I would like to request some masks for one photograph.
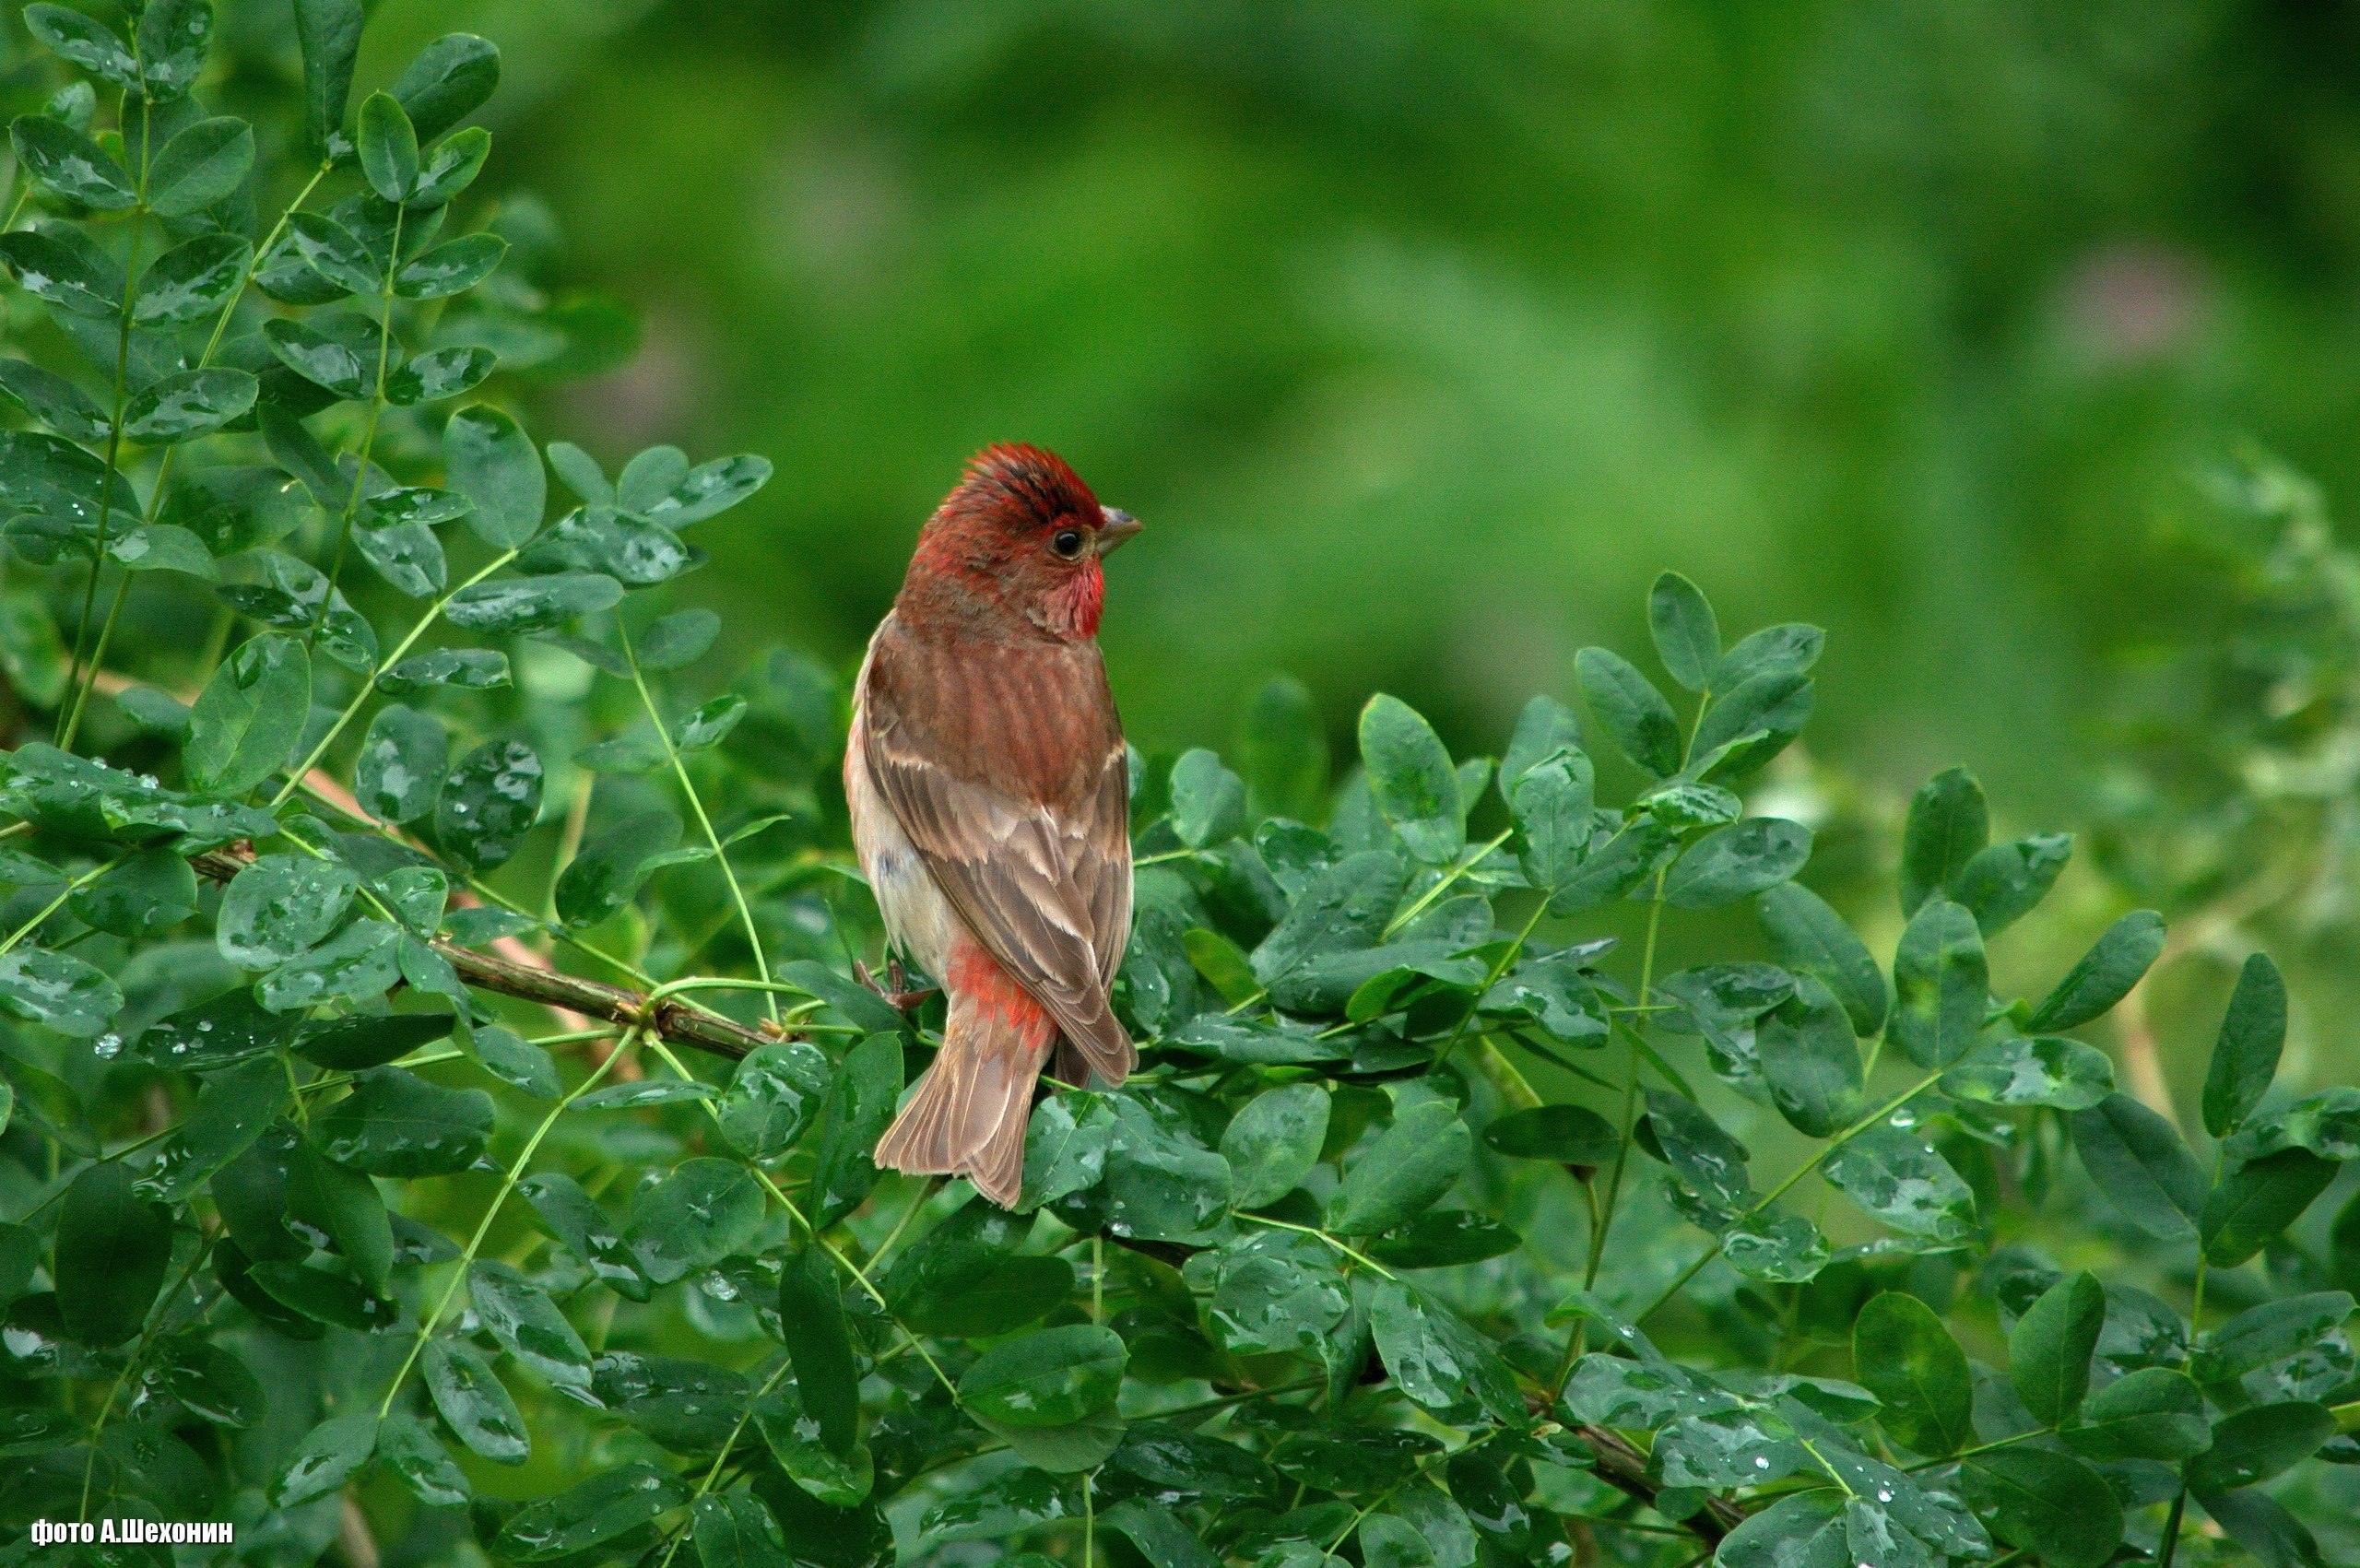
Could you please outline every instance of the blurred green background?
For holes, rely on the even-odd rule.
[[[685,592],[725,611],[736,634],[850,659],[890,599],[916,527],[973,449],[998,438],[1048,443],[1150,529],[1116,564],[1104,639],[1134,737],[1150,750],[1223,741],[1245,692],[1279,668],[1309,681],[1342,739],[1365,692],[1388,688],[1432,713],[1457,749],[1494,749],[1526,693],[1571,690],[1571,654],[1588,642],[1641,646],[1645,584],[1667,565],[1701,583],[1731,629],[1801,618],[1831,629],[1814,747],[1873,781],[1906,788],[1944,762],[1974,765],[2015,816],[2070,815],[2094,707],[2125,654],[2203,610],[2209,584],[2154,537],[2200,465],[2249,438],[2345,491],[2359,401],[2360,109],[2349,7],[2201,0],[1894,0],[1872,6],[1295,0],[386,0],[371,23],[364,87],[448,27],[484,31],[508,52],[492,177],[547,196],[566,230],[572,281],[618,292],[644,314],[643,350],[628,369],[566,390],[552,419],[608,460],[654,440],[770,454],[778,480],[700,538],[717,559]]]

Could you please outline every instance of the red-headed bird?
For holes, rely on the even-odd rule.
[[[844,774],[855,844],[892,944],[947,989],[948,1013],[940,1053],[876,1149],[876,1163],[908,1173],[966,1175],[992,1201],[1012,1208],[1021,1192],[1025,1133],[1036,1079],[1056,1045],[1060,1078],[1123,1082],[1137,1056],[1107,998],[1132,923],[1127,747],[1095,637],[1104,597],[1102,560],[1140,529],[1135,519],[1102,505],[1064,460],[1032,446],[1002,443],[980,454],[924,528],[895,604],[872,638],[858,682]]]

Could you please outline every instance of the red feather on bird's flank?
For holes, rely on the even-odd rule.
[[[965,1175],[992,1201],[1012,1208],[1021,1193],[1024,1136],[1036,1080],[1054,1049],[1062,1079],[1121,1083],[1137,1058],[1107,996],[1129,933],[1132,896],[1127,751],[1095,636],[1104,598],[1102,558],[1139,530],[1135,520],[1102,505],[1063,460],[1031,445],[996,445],[980,454],[924,528],[895,605],[874,634],[858,681],[844,773],[855,843],[893,947],[943,984],[949,1005],[941,1050],[876,1149],[877,1164],[908,1173]]]

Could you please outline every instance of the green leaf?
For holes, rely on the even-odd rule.
[[[371,1177],[329,1160],[307,1137],[289,1149],[287,1188],[288,1212],[301,1234],[316,1243],[323,1235],[345,1256],[364,1287],[381,1301],[388,1295],[393,1255],[393,1240],[389,1215]]]
[[[1132,1497],[1105,1511],[1101,1524],[1127,1538],[1152,1568],[1220,1568],[1221,1560],[1164,1505],[1145,1497]]]
[[[368,1462],[378,1444],[379,1423],[375,1409],[356,1409],[330,1417],[313,1429],[297,1446],[294,1456],[272,1488],[272,1501],[278,1508],[290,1508],[337,1491]]]
[[[702,657],[717,641],[721,629],[720,618],[710,609],[693,608],[661,617],[638,635],[635,650],[641,666],[645,670],[668,671],[686,667]]]
[[[822,1123],[811,1184],[814,1223],[825,1226],[857,1207],[874,1186],[879,1173],[871,1157],[877,1142],[891,1121],[903,1086],[902,1043],[898,1032],[869,1034],[844,1056],[830,1087],[822,1110]]]
[[[1712,701],[1691,744],[1692,768],[1705,778],[1731,778],[1757,770],[1798,737],[1815,702],[1814,683],[1798,673],[1755,675],[1733,688],[1715,687],[1721,694]]]
[[[1858,1037],[1871,1037],[1885,1026],[1890,999],[1885,979],[1866,946],[1831,906],[1807,888],[1789,882],[1767,890],[1757,906],[1775,960],[1788,971],[1818,978],[1841,1003]]]
[[[1401,701],[1381,693],[1370,699],[1359,719],[1359,742],[1369,786],[1380,812],[1417,859],[1430,865],[1446,865],[1465,848],[1464,805],[1448,753],[1427,722]]]
[[[1430,1209],[1401,1228],[1368,1240],[1365,1251],[1376,1261],[1400,1269],[1456,1267],[1511,1254],[1522,1246],[1525,1238],[1507,1225],[1466,1209]]]
[[[1827,1138],[1858,1119],[1864,1110],[1865,1074],[1861,1055],[1843,1007],[1818,979],[1806,975],[1800,978],[1794,995],[1761,1017],[1756,1026],[1756,1041],[1764,1079],[1776,1109],[1799,1130],[1812,1138]]]
[[[832,1068],[824,1055],[808,1042],[788,1042],[761,1044],[737,1065],[729,1088],[717,1107],[718,1126],[732,1146],[750,1158],[768,1161],[785,1153],[814,1121],[828,1088]]]
[[[1103,1409],[1113,1403],[1129,1357],[1123,1340],[1111,1330],[1095,1325],[1075,1325],[1028,1333],[995,1345],[975,1361],[958,1381],[959,1401],[985,1418],[1013,1428],[1042,1428],[1069,1424]]]
[[[150,0],[141,12],[134,41],[148,97],[159,104],[176,100],[186,93],[203,69],[214,20],[212,0]]]
[[[2191,1371],[2207,1383],[2224,1383],[2302,1352],[2344,1323],[2355,1308],[2353,1295],[2342,1290],[2302,1294],[2249,1307],[2205,1337],[2198,1348]]]
[[[391,92],[408,115],[419,142],[429,144],[489,99],[500,81],[499,51],[487,40],[471,34],[454,33],[441,37],[421,49],[397,80]]]
[[[140,85],[137,63],[124,41],[100,22],[60,5],[37,4],[26,6],[22,17],[29,32],[53,53],[118,88],[137,88]]]
[[[466,127],[446,138],[426,159],[419,180],[406,204],[412,211],[424,211],[446,205],[472,184],[488,159],[491,140],[490,133],[480,127]]]
[[[1804,1283],[1815,1278],[1833,1259],[1833,1249],[1816,1223],[1799,1215],[1762,1215],[1734,1223],[1720,1235],[1721,1256],[1732,1269],[1747,1278],[1771,1283]]]
[[[502,1559],[519,1562],[537,1562],[580,1557],[621,1538],[689,1502],[691,1491],[677,1475],[643,1462],[633,1462],[605,1471],[558,1494],[528,1503],[508,1519],[492,1544]]]
[[[153,1385],[205,1420],[224,1426],[242,1429],[255,1425],[266,1415],[268,1401],[265,1389],[251,1369],[234,1353],[191,1333],[165,1338],[158,1342],[149,1376]]]
[[[1592,764],[1579,751],[1558,751],[1522,769],[1511,794],[1511,812],[1521,838],[1519,859],[1528,883],[1554,901],[1561,891],[1575,885],[1588,858],[1597,823]]]
[[[1953,1098],[2008,1106],[2044,1105],[2066,1111],[2082,1111],[2098,1105],[2115,1091],[2111,1059],[2096,1047],[2063,1036],[2008,1037],[1980,1044],[1941,1077],[1941,1090]]]
[[[469,1297],[480,1324],[505,1350],[555,1385],[587,1392],[592,1385],[591,1352],[546,1291],[508,1264],[491,1260],[477,1260],[468,1270]]]
[[[1727,1210],[1743,1207],[1750,1197],[1749,1150],[1717,1124],[1705,1108],[1683,1096],[1652,1088],[1647,1091],[1646,1126],[1665,1160],[1691,1190]]]
[[[242,371],[215,368],[179,372],[158,379],[132,396],[124,406],[123,430],[125,437],[151,445],[169,444],[214,430],[246,413],[253,407],[259,385],[254,376]]]
[[[2215,1138],[2225,1138],[2249,1117],[2266,1094],[2276,1072],[2284,1042],[2287,1020],[2287,1000],[2284,981],[2267,953],[2256,952],[2247,959],[2224,1019],[2209,1065],[2202,1095],[2202,1114],[2205,1130]]]
[[[2335,1416],[2323,1406],[2307,1400],[2256,1405],[2224,1416],[2213,1427],[2212,1447],[2195,1458],[2188,1471],[2189,1487],[2200,1496],[2234,1491],[2264,1481],[2308,1457],[2337,1432]]]
[[[779,1301],[783,1336],[805,1407],[817,1421],[823,1444],[838,1456],[849,1455],[857,1440],[858,1374],[854,1359],[840,1287],[830,1260],[818,1246],[808,1246],[783,1260]]]
[[[2224,1178],[2207,1195],[2199,1212],[2198,1228],[2207,1259],[2216,1267],[2234,1267],[2252,1257],[2296,1220],[2335,1179],[2339,1166],[2302,1149],[2291,1149],[2250,1161]]]
[[[1241,836],[1246,830],[1246,794],[1244,780],[1222,765],[1218,755],[1200,747],[1184,753],[1172,769],[1170,787],[1173,828],[1183,843],[1193,849],[1206,849]]]
[[[317,275],[342,291],[373,297],[381,288],[383,265],[351,232],[325,215],[296,211],[288,219],[289,242],[296,254]],[[359,385],[362,372],[357,370],[338,372],[336,378]],[[312,375],[302,363],[290,360],[289,366],[301,374]],[[309,339],[294,339],[299,344]],[[288,350],[280,349],[282,359]]]
[[[473,1042],[477,1055],[487,1071],[502,1081],[538,1100],[554,1101],[562,1096],[563,1089],[553,1057],[546,1048],[528,1043],[510,1030],[497,1025],[475,1029]]]
[[[1966,1357],[1938,1315],[1917,1297],[1888,1291],[1872,1297],[1860,1310],[1852,1333],[1853,1373],[1882,1404],[1877,1419],[1894,1440],[1924,1456],[1949,1456],[1974,1439],[1971,1420],[1972,1382]]]
[[[1941,898],[1929,898],[1918,905],[1896,949],[1894,969],[1895,1000],[1888,1026],[1889,1036],[1918,1066],[1929,1069],[1952,1066],[1966,1054],[1981,1030],[1989,1001],[1988,974],[1981,937],[1972,916],[1964,907]]]
[[[2202,1452],[2212,1442],[2201,1391],[2187,1374],[2171,1368],[2153,1366],[2135,1370],[2091,1396],[2083,1409],[2081,1423],[2063,1432],[2064,1440],[2081,1455],[2100,1461],[2143,1459],[2176,1464]]]
[[[702,1158],[686,1161],[663,1180],[638,1191],[631,1200],[627,1235],[634,1260],[643,1273],[656,1284],[667,1284],[744,1248],[761,1228],[765,1205],[761,1189],[743,1167],[724,1159]]]
[[[0,234],[0,258],[15,275],[19,286],[45,303],[69,315],[112,319],[118,312],[116,282],[102,275],[82,253],[44,233],[27,229]]]
[[[454,1506],[466,1503],[473,1494],[466,1477],[423,1422],[403,1412],[389,1412],[377,1434],[377,1453],[419,1500],[432,1506]]]
[[[1403,891],[1407,878],[1399,859],[1385,850],[1367,850],[1350,855],[1313,878],[1289,905],[1286,914],[1251,954],[1253,975],[1267,986],[1283,978],[1310,959],[1326,953],[1365,949],[1375,946]]]
[[[1808,672],[1815,664],[1823,649],[1825,634],[1821,629],[1802,623],[1788,623],[1761,630],[1743,638],[1721,658],[1709,681],[1714,690],[1727,692],[1756,678],[1799,676]]]
[[[87,1038],[101,1034],[125,1002],[122,992],[112,978],[74,955],[34,948],[27,945],[0,956],[0,1010],[76,1038]]]
[[[339,864],[296,855],[274,855],[260,857],[240,871],[224,894],[217,921],[217,943],[223,958],[245,969],[266,969],[296,958],[324,941],[342,921],[358,893],[358,880],[349,869]]]
[[[1754,818],[1717,829],[1694,843],[1670,869],[1664,885],[1664,901],[1674,907],[1694,909],[1716,908],[1761,892],[1790,879],[1809,859],[1813,836],[1806,827],[1778,818]]]
[[[218,1171],[246,1149],[278,1114],[288,1096],[288,1083],[281,1062],[254,1058],[206,1078],[195,1105],[165,1142],[142,1185],[169,1202],[183,1203]]]
[[[2122,1509],[2102,1476],[2079,1459],[2051,1450],[2012,1446],[1979,1456],[1964,1466],[1960,1477],[1967,1501],[2000,1539],[2029,1551],[2055,1568],[2101,1568],[2121,1543],[2124,1527]]]
[[[448,735],[440,720],[405,705],[394,702],[382,709],[371,723],[355,760],[354,795],[365,810],[381,821],[401,824],[417,820],[432,809],[448,767]]]
[[[495,635],[556,629],[574,617],[610,608],[622,600],[623,587],[613,578],[592,572],[499,578],[462,589],[449,598],[444,613],[454,625]]]
[[[1677,572],[1666,572],[1656,580],[1649,595],[1649,624],[1654,643],[1667,671],[1684,689],[1701,692],[1710,685],[1722,658],[1717,623],[1707,600],[1693,582]]]
[[[1612,1125],[1596,1113],[1575,1104],[1549,1104],[1511,1112],[1493,1120],[1482,1130],[1483,1142],[1496,1152],[1513,1157],[1547,1160],[1564,1164],[1594,1167],[1611,1162],[1621,1138]]]
[[[2255,1556],[2267,1568],[2329,1568],[2313,1532],[2271,1495],[2254,1489],[2204,1495],[2200,1503],[2231,1539]]]
[[[2073,1114],[2070,1124],[2075,1147],[2094,1185],[2142,1231],[2161,1240],[2176,1240],[2194,1234],[2194,1220],[2206,1208],[2207,1180],[2171,1123],[2128,1095],[2117,1091],[2088,1110]]]
[[[507,1465],[521,1465],[530,1454],[530,1434],[513,1400],[480,1355],[461,1342],[444,1336],[430,1340],[421,1361],[422,1377],[437,1411],[468,1449],[481,1457]]]
[[[175,1012],[151,1025],[137,1040],[131,1055],[158,1066],[202,1073],[273,1051],[296,1032],[297,1021],[260,1008],[248,988],[240,987],[202,1004]]]
[[[362,1073],[354,1080],[353,1092],[314,1121],[313,1127],[324,1153],[340,1164],[378,1175],[409,1177],[451,1173],[466,1169],[482,1155],[493,1124],[493,1102],[483,1090],[447,1090],[400,1067],[380,1067]]]
[[[1502,1423],[1522,1419],[1524,1408],[1514,1376],[1491,1342],[1439,1302],[1397,1280],[1379,1281],[1370,1309],[1375,1347],[1398,1388],[1414,1402],[1443,1414],[1478,1409]]]
[[[86,393],[70,382],[23,360],[0,360],[0,390],[34,418],[77,442],[103,442],[110,428],[109,420]],[[45,615],[41,625],[50,625]]]
[[[749,708],[745,697],[733,693],[714,699],[683,716],[676,725],[674,738],[675,748],[683,752],[693,752],[709,749],[721,743],[744,717]]]
[[[1576,657],[1576,676],[1594,715],[1625,756],[1656,777],[1668,777],[1679,769],[1682,755],[1680,726],[1669,701],[1633,665],[1607,649],[1594,647],[1582,649]]]
[[[1434,1204],[1456,1183],[1472,1156],[1472,1137],[1452,1103],[1431,1099],[1410,1107],[1351,1165],[1328,1206],[1328,1228],[1346,1235],[1360,1235],[1395,1229]]]
[[[1233,1174],[1232,1202],[1239,1208],[1256,1208],[1274,1202],[1294,1189],[1317,1163],[1329,1122],[1330,1102],[1328,1092],[1316,1083],[1299,1083],[1264,1091],[1239,1110],[1222,1134],[1219,1151],[1229,1161]]]
[[[448,242],[405,264],[395,276],[394,291],[400,298],[423,301],[448,298],[475,288],[497,270],[508,253],[508,242],[494,233],[477,233]]]
[[[647,1282],[640,1273],[622,1232],[575,1180],[560,1173],[543,1173],[524,1179],[517,1186],[532,1208],[542,1228],[578,1256],[600,1282],[631,1301],[645,1301],[649,1295]]]
[[[2010,1378],[2027,1409],[2042,1423],[2054,1428],[2073,1420],[2088,1389],[2093,1357],[2106,1314],[2105,1293],[2094,1275],[2084,1270],[2059,1281],[2033,1303],[2009,1333]]]
[[[1974,855],[1951,881],[1949,895],[1974,914],[1979,930],[1988,941],[2038,904],[2051,889],[2070,857],[2074,839],[2069,833],[2036,835],[1985,848]]]
[[[120,1161],[87,1166],[65,1190],[52,1267],[59,1312],[69,1333],[80,1343],[100,1348],[120,1344],[138,1334],[160,1290],[171,1257],[172,1227],[168,1210],[137,1193],[133,1173]]]
[[[443,458],[450,486],[468,498],[474,509],[468,517],[469,525],[488,543],[502,550],[520,548],[538,531],[547,501],[547,480],[539,454],[514,419],[500,408],[479,404],[458,411],[443,429]]]
[[[2071,1029],[2106,1013],[2137,984],[2160,953],[2165,937],[2164,919],[2154,911],[2137,910],[2118,918],[2036,1008],[2025,1027],[2034,1033]]]
[[[584,843],[578,854],[560,873],[554,892],[554,907],[560,920],[569,926],[596,925],[635,899],[647,877],[663,863],[678,843],[682,823],[668,808],[660,808],[618,820]]]
[[[792,1568],[792,1562],[773,1515],[759,1499],[745,1491],[701,1496],[694,1503],[693,1543],[701,1568]]]
[[[402,660],[384,671],[377,679],[378,690],[393,695],[410,695],[438,687],[485,690],[510,685],[510,666],[507,655],[493,649],[448,648]]]
[[[419,175],[419,138],[401,103],[388,93],[378,90],[364,100],[359,116],[357,144],[360,169],[371,188],[385,202],[400,203],[412,194]]]
[[[1847,1539],[1845,1499],[1841,1493],[1824,1488],[1790,1494],[1749,1515],[1725,1537],[1713,1556],[1717,1568],[1850,1568],[1858,1561],[1870,1568],[1885,1568],[1872,1558],[1861,1558],[1852,1551]]]
[[[1822,1169],[1826,1180],[1869,1214],[1898,1231],[1946,1244],[1964,1240],[1975,1225],[1975,1202],[1971,1191],[1954,1170],[1930,1147],[1912,1133],[1888,1126],[1871,1129],[1834,1152]]]
[[[1298,680],[1280,676],[1267,682],[1256,695],[1241,724],[1236,749],[1255,817],[1281,817],[1308,821],[1317,819],[1324,807],[1329,773],[1329,756],[1326,735],[1309,690]]]
[[[76,917],[109,934],[128,937],[153,937],[195,914],[199,900],[195,876],[186,859],[171,849],[153,849],[132,854],[73,893],[68,905]]]
[[[1933,895],[1947,894],[1967,867],[1988,843],[1988,809],[1981,785],[1965,769],[1953,768],[1934,776],[1913,796],[1905,828],[1901,872],[1902,914],[1912,916]]]
[[[318,948],[281,965],[257,984],[256,997],[275,1011],[290,1011],[340,999],[362,1001],[383,995],[401,980],[398,951],[400,928],[384,921],[364,918],[355,921]]]
[[[132,306],[133,322],[136,326],[176,325],[218,315],[234,295],[252,259],[252,246],[239,235],[218,232],[196,236],[164,252],[141,274]]]
[[[505,862],[538,817],[544,771],[536,753],[521,741],[489,741],[467,753],[444,779],[436,803],[435,837],[445,848],[474,867],[484,870]]]
[[[227,116],[198,121],[172,136],[154,157],[148,172],[148,205],[158,213],[169,218],[195,214],[231,195],[243,183],[254,163],[255,146],[252,127],[242,120]]]
[[[361,0],[294,0],[294,21],[302,59],[304,124],[307,143],[314,154],[325,152],[331,136],[341,129],[364,20]]]
[[[408,407],[448,400],[473,389],[490,375],[497,365],[497,356],[487,348],[459,346],[424,352],[388,372],[384,385],[386,400],[397,407]]]
[[[47,114],[19,115],[10,125],[10,139],[20,166],[37,182],[60,196],[98,210],[123,210],[137,205],[138,194],[129,174],[116,159],[79,132]]]
[[[309,709],[312,680],[310,663],[301,642],[289,635],[266,631],[240,646],[216,672],[192,708],[190,734],[184,758],[192,784],[203,793],[223,797],[242,796],[282,767],[301,737]]]

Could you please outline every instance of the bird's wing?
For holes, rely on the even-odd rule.
[[[908,636],[889,621],[875,645],[862,691],[866,755],[872,780],[937,882],[989,954],[1052,1012],[1065,1035],[1103,1079],[1120,1082],[1137,1058],[1111,1008],[1107,994],[1127,938],[1131,912],[1127,752],[1095,647],[995,645],[955,653]]]

